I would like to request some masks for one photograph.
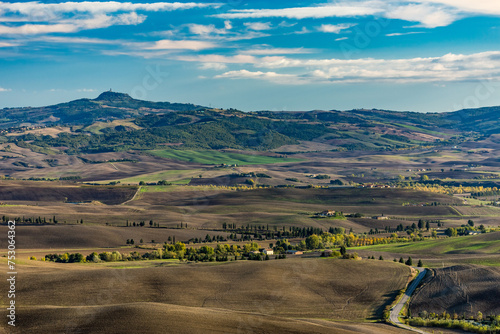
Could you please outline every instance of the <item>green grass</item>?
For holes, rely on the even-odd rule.
[[[500,257],[496,257],[498,258],[490,258],[486,259],[482,258],[476,259],[470,259],[464,260],[465,263],[478,265],[491,266],[500,266]]]
[[[107,123],[103,122],[96,122],[86,127],[84,130],[96,134],[102,134],[101,130],[105,129],[106,128],[113,128],[120,125],[133,128],[136,129],[141,129],[141,127],[137,126],[134,122],[133,124],[133,119],[125,119],[123,120],[116,120],[112,122]]]
[[[184,161],[195,163],[216,165],[221,164],[234,165],[232,164],[241,165],[265,164],[303,161],[300,159],[286,158],[272,157],[259,155],[235,153],[231,152],[209,151],[179,150],[151,150],[150,153],[157,156],[168,159]]]
[[[473,254],[477,253],[482,254],[494,254],[500,252],[500,240],[484,240],[487,235],[485,234],[479,234],[481,235],[447,238],[445,239],[429,240],[418,242],[399,244],[365,246],[353,248],[356,249],[370,250],[395,253],[414,254]]]
[[[403,124],[395,123],[393,124],[395,125],[409,129],[414,131],[432,135],[441,136],[449,136],[448,134],[440,132],[430,130],[413,126]]]
[[[217,189],[215,187],[207,186],[186,186],[182,184],[178,183],[176,184],[165,186],[141,186],[140,191],[140,193],[151,192],[164,192],[185,191],[204,191]]]
[[[131,183],[137,184],[141,181],[148,183],[153,182],[157,182],[161,180],[166,180],[171,183],[178,184],[185,184],[189,183],[192,177],[197,177],[202,170],[200,169],[195,169],[191,170],[168,170],[152,173],[144,174],[127,178],[112,180],[101,181],[103,183],[107,183],[111,181],[119,181],[124,184]]]

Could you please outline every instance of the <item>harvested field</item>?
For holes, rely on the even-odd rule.
[[[97,201],[105,204],[112,205],[119,204],[131,199],[138,189],[134,187],[103,187],[89,186],[59,186],[55,185],[51,186],[20,186],[2,185],[0,188],[0,201],[5,202],[9,202],[13,201],[20,202],[68,202],[73,203]]]
[[[461,214],[465,216],[474,216],[472,217],[479,216],[496,216],[500,215],[500,208],[496,207],[486,206],[458,206],[454,208]]]
[[[55,225],[33,226],[24,226],[18,225],[16,242],[18,247],[18,251],[22,251],[28,249],[63,249],[86,248],[119,247],[126,246],[126,239],[134,239],[137,244],[142,239],[146,242],[153,240],[158,243],[163,243],[167,241],[169,237],[175,236],[177,241],[186,241],[192,238],[203,238],[208,234],[212,236],[217,235],[227,236],[229,233],[198,230],[139,227],[115,227],[99,226],[77,225]],[[0,226],[0,233],[7,235],[7,226]]]
[[[380,319],[384,308],[406,284],[410,272],[407,266],[385,261],[362,261],[310,258],[263,261],[241,261],[217,265],[199,264],[133,269],[105,269],[88,264],[56,264],[31,261],[18,270],[24,279],[18,281],[16,301],[26,309],[39,308],[86,306],[101,306],[143,302],[167,304],[200,308],[221,309],[291,318],[310,318],[336,320]],[[65,286],[69,282],[79,282],[71,285],[71,289],[57,288]]]
[[[478,311],[482,312],[485,316],[492,314],[500,314],[500,291],[499,287],[500,281],[500,268],[496,267],[487,267],[471,265],[460,265],[446,268],[431,270],[431,275],[425,278],[422,288],[419,289],[411,300],[410,306],[411,312],[415,315],[423,311],[439,313],[445,311],[451,314],[456,312],[457,314],[476,315]]]
[[[36,307],[19,310],[19,328],[11,333],[60,333],[68,331],[75,332],[117,334],[127,333],[138,334],[164,333],[168,327],[168,333],[257,333],[261,334],[270,333],[298,333],[375,334],[412,333],[384,324],[373,324],[320,321],[311,321],[307,319],[291,319],[255,313],[241,312],[220,309],[193,307],[148,302],[99,306],[63,307]],[[61,321],[61,319],[71,319],[71,321]]]

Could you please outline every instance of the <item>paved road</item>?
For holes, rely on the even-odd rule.
[[[391,309],[390,316],[390,321],[395,325],[402,328],[413,331],[418,333],[427,334],[427,332],[411,327],[403,323],[399,319],[399,315],[405,304],[413,293],[420,282],[424,277],[426,273],[427,269],[421,268],[415,268],[420,272],[416,278],[412,282],[407,289],[405,293],[398,303]]]

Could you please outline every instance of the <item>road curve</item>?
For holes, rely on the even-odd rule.
[[[423,334],[427,334],[427,332],[411,327],[405,324],[399,320],[399,315],[405,304],[413,293],[420,282],[425,276],[427,269],[423,268],[416,268],[419,272],[418,276],[414,279],[408,287],[405,293],[395,306],[391,309],[390,314],[390,322],[398,327],[413,331],[419,333]]]

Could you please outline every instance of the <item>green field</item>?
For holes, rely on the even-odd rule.
[[[303,161],[300,159],[284,158],[264,156],[260,155],[235,153],[230,152],[210,151],[179,150],[152,150],[148,153],[164,158],[195,163],[216,165],[220,164],[235,165],[267,164],[289,162],[296,162]]]
[[[202,170],[200,169],[194,169],[190,170],[168,170],[152,173],[144,174],[132,177],[114,180],[125,184],[130,183],[137,184],[141,181],[148,183],[153,182],[157,182],[161,180],[166,180],[171,183],[176,184],[188,184],[192,178],[198,176]],[[102,183],[110,182],[108,181],[103,181]]]
[[[414,131],[428,134],[432,135],[441,136],[449,136],[448,134],[441,132],[434,131],[418,127],[404,124],[396,123],[393,124],[395,125],[409,129]]]
[[[494,233],[480,234],[481,235],[448,238],[444,239],[430,240],[419,242],[400,244],[365,246],[353,248],[354,249],[371,250],[384,252],[408,254],[494,254],[500,252],[500,241],[498,238],[500,235],[499,231]]]

